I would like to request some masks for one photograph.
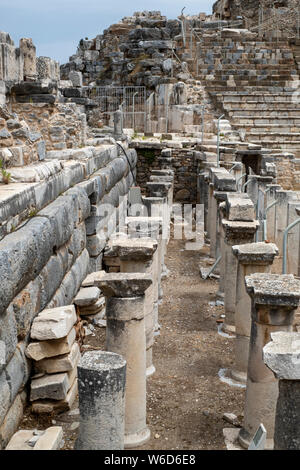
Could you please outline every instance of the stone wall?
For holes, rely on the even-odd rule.
[[[182,201],[190,203],[196,203],[197,197],[197,163],[194,158],[194,151],[191,149],[172,149],[174,176],[174,201]],[[161,170],[161,163],[158,159],[161,154],[161,149],[153,149],[149,148],[141,149],[137,148],[138,159],[137,162],[137,185],[141,187],[144,194],[146,193],[146,184],[149,180],[150,182],[151,170]]]
[[[48,152],[46,162],[38,164],[31,168],[32,183],[21,183],[5,186],[0,184],[0,280],[1,284],[0,303],[0,448],[4,447],[15,430],[22,415],[23,405],[26,398],[25,386],[29,378],[31,365],[24,353],[29,337],[31,322],[42,309],[71,304],[87,274],[102,268],[102,256],[106,243],[114,229],[113,221],[119,204],[119,197],[126,195],[134,179],[126,158],[114,143],[80,149]],[[136,151],[127,149],[126,151],[133,171],[136,164]],[[110,204],[108,213],[103,213],[104,204]]]

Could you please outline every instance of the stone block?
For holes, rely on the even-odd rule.
[[[263,350],[264,363],[269,367],[278,379],[293,381],[292,380],[300,381],[300,334],[293,332],[276,332],[271,334],[272,341],[265,346]]]
[[[33,449],[36,450],[40,451],[47,450],[59,450],[60,447],[62,442],[63,434],[63,430],[61,426],[53,426],[49,428],[44,432],[44,433],[38,440]]]
[[[63,372],[67,372],[72,370],[76,367],[80,357],[80,352],[79,347],[77,342],[75,342],[72,347],[70,353],[64,355],[58,356],[51,358],[46,358],[42,360],[35,363],[35,370],[38,372],[44,372],[50,374],[58,373]]]
[[[226,206],[227,212],[227,216],[228,220],[233,221],[253,221],[256,217],[255,212],[254,205],[250,198],[238,197],[231,197],[230,194],[227,197]]]
[[[69,381],[67,372],[58,374],[46,375],[40,378],[34,379],[31,382],[30,402],[41,399],[62,400],[66,398],[69,386]]]
[[[28,345],[26,351],[26,356],[35,361],[40,361],[45,358],[49,358],[69,353],[75,341],[76,337],[76,332],[75,328],[72,328],[68,335],[62,339],[45,341],[33,342]]]
[[[32,325],[31,334],[31,338],[39,340],[49,340],[62,338],[68,335],[71,329],[76,322],[76,313],[75,309],[73,305],[68,305],[70,306],[59,307],[51,309],[47,309],[41,312],[35,319]]]
[[[65,399],[57,401],[43,400],[37,400],[32,403],[32,412],[36,414],[50,414],[57,413],[65,411],[70,410],[76,398],[78,390],[77,378],[69,390]]]
[[[93,304],[99,299],[101,292],[97,287],[89,287],[87,288],[81,288],[74,300],[74,304],[80,307],[84,306],[88,306]]]

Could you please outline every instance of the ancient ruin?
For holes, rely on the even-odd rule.
[[[93,450],[156,449],[202,450],[213,449],[246,450],[256,445],[255,432],[263,425],[265,449],[300,450],[300,116],[300,7],[297,1],[217,0],[210,14],[187,15],[183,10],[177,19],[169,19],[158,11],[135,12],[91,38],[80,39],[76,53],[64,65],[49,57],[38,57],[32,38],[21,38],[18,47],[7,32],[0,31],[0,450]]]

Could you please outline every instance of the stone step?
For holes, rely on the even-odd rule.
[[[282,126],[291,127],[300,126],[300,118],[294,118],[287,117],[285,118],[280,115],[278,116],[269,117],[263,116],[257,116],[259,117],[251,116],[234,116],[230,121],[232,125],[251,126],[256,126],[260,127],[261,126],[274,127],[274,126],[278,127]]]
[[[296,133],[284,132],[268,132],[267,134],[263,131],[254,131],[247,133],[247,141],[253,142],[259,140],[264,143],[265,146],[267,142],[278,143],[279,147],[279,142],[283,142],[285,144],[300,144],[300,133],[294,132]]]
[[[246,116],[250,115],[252,116],[256,114],[259,116],[270,116],[291,117],[296,117],[300,116],[300,109],[295,107],[297,104],[293,102],[289,103],[284,102],[285,106],[281,103],[262,103],[250,102],[240,103],[239,107],[236,102],[224,102],[223,105],[224,109],[232,116]]]

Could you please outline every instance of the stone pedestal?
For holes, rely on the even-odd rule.
[[[218,205],[218,197],[216,196],[216,192],[220,193],[235,192],[236,190],[236,185],[235,178],[222,168],[221,171],[215,171],[221,169],[217,168],[210,168],[210,174],[212,187],[211,188],[212,191],[210,203],[209,213],[210,229],[209,227],[210,239],[210,255],[212,258],[216,258],[217,245]]]
[[[235,321],[236,332],[235,347],[235,364],[231,372],[232,378],[240,382],[245,383],[247,379],[248,357],[251,326],[251,300],[246,290],[245,281],[245,277],[255,273],[269,273],[275,257],[279,253],[275,244],[262,243],[252,243],[244,245],[237,245],[232,247],[232,251],[238,261],[236,289],[236,298]]]
[[[230,333],[235,333],[235,317],[236,295],[237,264],[237,260],[232,251],[232,246],[253,242],[256,231],[259,225],[258,221],[232,221],[223,219],[222,224],[224,232],[224,242],[222,256],[224,257],[225,271],[224,279],[225,281],[224,289],[225,299],[225,319],[224,330]]]
[[[278,383],[273,374],[263,361],[263,348],[271,340],[271,333],[278,331],[292,331],[293,320],[295,310],[298,306],[300,297],[300,281],[296,280],[293,275],[261,274],[253,274],[245,278],[246,288],[252,300],[252,318],[249,353],[246,396],[243,427],[239,434],[239,441],[242,446],[247,448],[261,422],[265,427],[267,431],[267,448],[273,448],[273,442],[276,404],[278,396]]]
[[[106,341],[106,350],[122,355],[127,363],[126,387],[125,394],[125,448],[133,448],[142,445],[150,439],[150,431],[146,424],[146,351],[145,328],[145,293],[152,283],[151,277],[146,274],[136,273],[118,273],[108,274],[102,271],[95,279],[94,284],[100,288],[106,297],[106,314],[107,318]]]
[[[287,333],[279,332],[271,334],[272,341],[265,346],[263,350],[264,361],[279,381],[279,393],[276,410],[274,441],[274,450],[300,450],[300,333]]]
[[[121,356],[110,352],[95,351],[85,352],[81,359],[78,366],[78,385],[80,420],[79,434],[75,446],[76,450],[124,450],[124,426],[125,404],[126,362]]]
[[[119,110],[114,113],[114,136],[116,140],[121,140],[123,136],[123,115],[122,111]]]
[[[150,376],[155,372],[155,368],[153,364],[152,354],[152,350],[154,342],[154,337],[156,314],[158,303],[158,289],[157,262],[154,263],[154,256],[157,250],[158,245],[157,240],[147,239],[125,239],[119,238],[112,241],[112,248],[116,251],[120,261],[120,271],[126,273],[146,273],[150,275],[153,281],[145,293],[145,323],[146,345],[146,377]]]

